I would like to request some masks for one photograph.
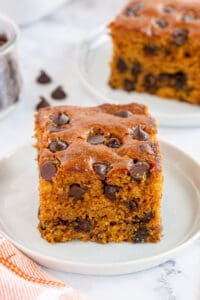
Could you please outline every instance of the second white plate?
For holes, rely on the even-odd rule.
[[[112,45],[110,36],[107,31],[103,26],[92,33],[84,40],[80,46],[79,52],[78,67],[80,76],[84,84],[91,92],[97,96],[96,103],[109,102],[122,104],[130,102],[136,102],[148,105],[152,114],[157,120],[160,125],[164,126],[189,127],[200,126],[200,106],[192,105],[174,100],[170,99],[161,99],[157,96],[132,92],[131,94],[120,90],[113,90],[108,85],[109,71],[109,61],[111,60],[112,52]]]
[[[200,235],[200,197],[199,193],[200,185],[200,166],[188,156],[180,150],[162,141],[161,145],[164,158],[163,162],[164,172],[164,188],[162,204],[162,212],[164,235],[159,243],[155,244],[150,244],[111,243],[104,245],[90,242],[86,243],[78,241],[52,245],[40,237],[37,227],[38,222],[37,218],[37,214],[39,202],[38,195],[38,173],[35,159],[36,154],[30,144],[20,148],[14,153],[8,157],[0,161],[0,189],[1,193],[0,210],[0,232],[15,244],[20,249],[25,253],[41,264],[48,267],[63,271],[87,274],[99,274],[103,275],[122,274],[139,271],[155,266],[168,260],[174,257],[176,253],[184,248]]]

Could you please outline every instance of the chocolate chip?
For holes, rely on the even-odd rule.
[[[51,143],[50,143],[48,147],[50,151],[54,153],[58,151],[62,151],[66,149],[67,149],[68,145],[67,143],[58,139],[53,140]]]
[[[176,46],[181,46],[185,44],[187,42],[188,38],[188,33],[189,35],[188,29],[182,28],[178,28],[174,30],[173,29],[172,36],[174,44],[178,45]]]
[[[172,77],[171,74],[165,73],[161,73],[160,75],[159,73],[158,80],[161,84],[165,83],[163,84],[170,84],[171,78]]]
[[[146,55],[152,56],[156,54],[158,50],[158,47],[157,46],[153,44],[148,44],[150,45],[145,45],[144,48],[143,48]]]
[[[115,221],[111,221],[110,224],[110,226],[115,226],[117,223]]]
[[[51,97],[55,100],[62,100],[66,98],[67,96],[67,95],[63,89],[62,86],[58,86],[51,94]]]
[[[64,113],[59,112],[54,115],[49,118],[53,121],[53,124],[54,122],[57,126],[61,126],[66,124],[69,123],[70,120],[68,116]]]
[[[145,152],[149,154],[154,154],[154,151],[152,147],[147,143],[142,143],[137,145],[137,150],[139,153],[143,153],[144,154]]]
[[[135,62],[132,64],[131,71],[132,75],[136,76],[140,74],[142,71],[142,66],[139,62]]]
[[[51,83],[52,79],[51,78],[45,71],[41,70],[39,75],[36,79],[37,82],[41,84],[46,84]]]
[[[115,194],[118,194],[120,192],[121,188],[117,186],[113,185],[105,185],[104,191],[106,196],[111,200],[115,200],[117,195]]]
[[[184,14],[182,17],[182,21],[187,22],[191,22],[195,20],[196,18],[197,17],[193,14]]]
[[[49,102],[42,96],[40,96],[40,100],[38,104],[36,106],[36,110],[39,111],[39,109],[50,106]]]
[[[121,144],[118,138],[114,137],[111,137],[108,142],[107,145],[109,147],[114,148],[118,148],[122,145]]]
[[[165,49],[164,52],[165,56],[170,56],[171,55],[171,51],[169,49]]]
[[[79,184],[72,184],[70,187],[69,192],[68,196],[69,194],[69,196],[74,198],[76,200],[82,200],[84,195],[86,191],[86,189],[81,187]]]
[[[8,42],[8,38],[6,34],[5,33],[1,33],[3,34],[0,34],[0,46],[2,46],[6,43]]]
[[[167,27],[168,26],[168,22],[163,18],[158,19],[156,20],[156,24],[161,28],[163,29]]]
[[[122,118],[127,118],[131,116],[132,114],[130,111],[126,110],[119,110],[121,111],[116,111],[114,115]]]
[[[127,8],[126,8],[125,12],[124,12],[126,16],[130,17],[134,16],[138,16],[139,11],[143,8],[144,5],[142,4],[144,3],[138,2],[133,4],[132,5]]]
[[[46,226],[43,224],[42,223],[41,221],[39,225],[41,230],[46,230]]]
[[[176,89],[182,89],[187,86],[187,79],[186,74],[185,74],[182,72],[178,72],[175,74],[174,75],[175,82],[174,85]]]
[[[149,211],[151,212],[145,212],[143,216],[140,218],[140,222],[142,223],[146,223],[150,222],[150,221],[154,216],[153,212]]]
[[[128,68],[125,62],[122,58],[119,58],[117,62],[117,69],[118,69],[120,73],[125,73],[123,72],[127,71]]]
[[[92,136],[88,137],[87,142],[93,145],[103,144],[105,140],[103,135],[94,135],[96,136]]]
[[[91,221],[87,219],[76,218],[78,219],[75,222],[74,229],[77,231],[84,232],[86,233],[90,231],[92,226]]]
[[[170,14],[174,12],[175,10],[176,9],[170,6],[166,6],[163,8],[163,12],[168,13],[166,14]]]
[[[42,178],[46,180],[47,181],[51,181],[55,174],[56,174],[57,170],[57,168],[55,164],[51,161],[46,161],[48,162],[44,162],[41,167],[40,173]]]
[[[129,92],[134,91],[135,90],[135,86],[133,81],[128,79],[124,79],[123,86],[124,84],[124,89]]]
[[[70,224],[69,220],[67,220],[59,219],[58,221],[58,225],[70,226],[68,225]]]
[[[146,242],[148,237],[149,237],[149,231],[147,227],[145,226],[140,226],[135,233],[133,240],[134,243],[141,243]]]
[[[142,215],[144,216],[138,217],[140,216],[135,216],[133,221],[131,222],[134,224],[145,224],[150,222],[154,216],[154,213],[150,211],[151,212],[146,212]]]
[[[188,52],[185,52],[184,55],[185,58],[190,58],[191,56],[192,55]]]
[[[132,198],[134,199],[130,199],[124,202],[124,205],[131,211],[138,211],[138,200],[140,199],[136,198]]]
[[[51,133],[60,132],[65,130],[65,128],[52,126],[50,126],[46,129]]]
[[[149,134],[142,129],[141,126],[142,125],[137,125],[134,129],[131,135],[133,139],[141,141],[145,141],[149,139]]]
[[[99,175],[102,180],[104,180],[107,172],[110,167],[111,166],[101,163],[94,163],[93,165],[93,169],[96,174]]]
[[[147,74],[144,78],[144,85],[146,90],[150,92],[155,92],[158,88],[158,79],[156,75],[151,74]]]
[[[137,162],[133,164],[132,165],[129,170],[130,174],[133,179],[134,180],[138,182],[139,182],[145,179],[149,174],[150,167],[148,163],[146,162]]]

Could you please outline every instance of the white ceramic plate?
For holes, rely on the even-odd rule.
[[[122,103],[135,102],[142,103],[148,105],[152,114],[158,121],[159,125],[166,126],[171,126],[182,127],[189,126],[191,127],[196,126],[200,127],[200,106],[192,105],[174,100],[168,99],[160,99],[159,97],[151,95],[132,92],[131,94],[120,90],[113,90],[108,85],[109,71],[109,62],[111,59],[112,49],[111,39],[107,31],[103,26],[92,33],[84,40],[80,46],[78,60],[78,68],[80,76],[84,84],[91,92],[97,96],[96,103],[106,102],[110,102],[124,104]]]
[[[164,235],[160,243],[154,244],[138,244],[122,243],[118,244],[112,243],[104,245],[90,242],[86,243],[78,241],[52,245],[41,238],[37,228],[38,192],[37,187],[38,183],[36,162],[34,161],[36,154],[29,144],[19,149],[14,153],[0,162],[0,189],[1,193],[0,210],[0,231],[15,244],[21,250],[36,261],[45,266],[59,270],[70,272],[89,274],[102,274],[106,275],[115,274],[122,274],[146,269],[157,265],[170,259],[200,235],[200,197],[199,193],[200,185],[200,166],[188,156],[184,153],[176,148],[164,142],[161,142],[164,159],[164,189],[162,205],[162,215],[163,219]]]

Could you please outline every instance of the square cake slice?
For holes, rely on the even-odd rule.
[[[156,242],[160,240],[162,229],[161,225],[160,206],[162,190],[162,177],[161,158],[159,146],[157,139],[157,126],[155,121],[149,114],[146,106],[132,103],[125,105],[117,105],[105,104],[95,107],[79,107],[71,106],[49,107],[40,110],[36,116],[35,125],[36,145],[38,152],[40,204],[39,214],[39,229],[42,237],[51,242],[63,242],[78,239],[84,241],[93,241],[102,243],[127,241],[135,243],[142,242]]]
[[[157,0],[153,1],[147,0],[136,0],[130,2],[115,19],[109,26],[113,45],[113,54],[111,62],[111,71],[109,83],[112,88],[118,88],[130,92],[130,91],[145,92],[163,97],[172,98],[194,104],[200,105],[200,22],[200,1],[195,0],[191,1],[185,0]]]

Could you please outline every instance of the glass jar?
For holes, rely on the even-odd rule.
[[[21,76],[18,64],[17,53],[17,49],[16,49],[19,32],[17,27],[13,21],[8,18],[4,16],[0,15],[0,117],[4,116],[10,109],[16,105],[19,100],[21,89]]]

